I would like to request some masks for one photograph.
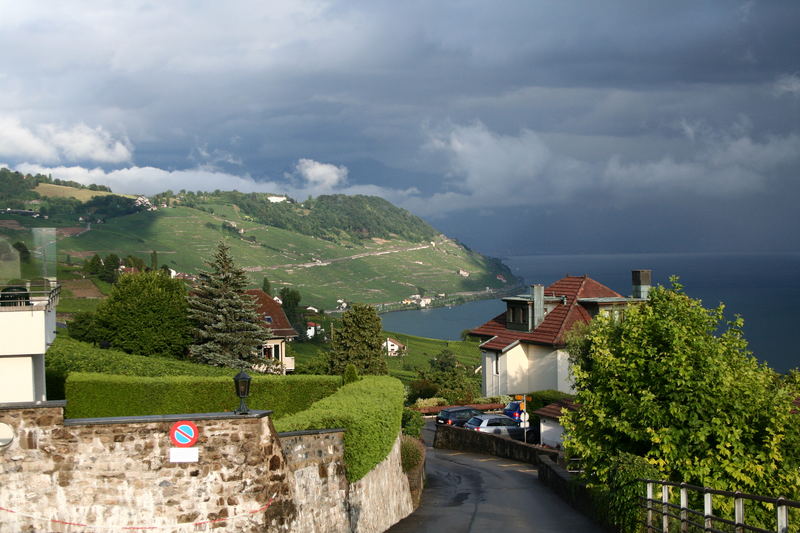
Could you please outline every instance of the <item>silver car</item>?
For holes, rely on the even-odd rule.
[[[484,414],[472,417],[465,423],[464,428],[481,432],[486,433],[514,438],[522,441],[524,435],[523,430],[514,419],[505,415],[495,414]]]

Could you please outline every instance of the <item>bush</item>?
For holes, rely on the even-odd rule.
[[[404,435],[419,438],[421,434],[421,431],[424,426],[425,422],[420,412],[406,408],[403,410],[402,421],[402,431]]]
[[[608,520],[620,533],[636,533],[641,530],[642,516],[642,509],[639,502],[645,485],[637,479],[661,479],[661,474],[656,468],[641,457],[626,453],[622,453],[611,460],[613,464],[607,488],[607,504]]]
[[[448,404],[446,398],[435,397],[430,398],[420,398],[415,401],[413,405],[415,408],[430,407],[440,406],[444,406]]]
[[[70,418],[83,418],[233,411],[238,405],[238,399],[234,392],[233,376],[237,371],[228,368],[226,377],[179,376],[146,377],[113,375],[94,373],[71,373],[66,382],[67,399],[66,416]],[[305,410],[314,402],[334,393],[340,384],[337,376],[257,376],[252,377],[250,396],[246,401],[251,409],[272,410],[274,419]]]
[[[343,377],[343,384],[345,385],[359,380],[358,372],[354,364],[351,363],[346,366],[345,371]]]
[[[70,372],[94,372],[119,375],[138,376],[227,376],[231,375],[231,370],[213,367],[172,358],[150,357],[128,354],[120,351],[100,349],[88,343],[79,341],[59,334],[47,352],[45,360],[47,393],[49,399],[65,399],[65,382]]]
[[[420,464],[424,457],[424,446],[420,440],[411,436],[403,435],[401,441],[401,463],[403,472],[408,472]]]
[[[409,383],[409,400],[416,401],[422,399],[434,397],[437,393],[439,389],[438,385],[427,379],[417,379]]]
[[[481,397],[473,399],[473,403],[478,404],[493,404],[498,403],[507,404],[512,401],[512,397],[507,395],[501,395],[499,396]]]
[[[345,461],[347,472],[347,479],[351,482],[359,480],[379,463],[387,457],[400,431],[403,406],[404,388],[399,380],[386,376],[365,376],[361,380],[344,386],[334,394],[318,401],[305,411],[275,421],[275,426],[278,431],[295,431],[311,429],[341,428],[345,429]]]

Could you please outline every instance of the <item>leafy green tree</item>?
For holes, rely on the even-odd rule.
[[[98,336],[98,332],[94,312],[77,312],[67,324],[67,330],[69,335],[74,339],[95,344],[99,341]]]
[[[412,393],[417,397],[409,399],[415,400],[419,397],[444,397],[451,403],[463,403],[472,401],[479,393],[480,384],[479,377],[458,361],[454,353],[448,349],[444,349],[435,357],[429,360],[429,369],[418,371],[418,377],[410,386]]]
[[[262,289],[266,294],[271,295],[271,284],[268,278],[265,276],[262,281]]]
[[[375,309],[371,306],[363,304],[355,304],[343,314],[341,327],[336,330],[332,343],[332,347],[328,355],[328,373],[334,375],[342,375],[349,364],[353,364],[360,375],[377,374],[388,374],[387,364],[383,356],[382,345],[383,341],[381,320]]]
[[[657,287],[651,291],[648,303],[627,310],[623,321],[600,315],[568,341],[579,410],[562,417],[567,435],[565,444],[569,453],[580,458],[592,479],[606,484],[613,475],[615,457],[624,453],[641,457],[660,471],[662,478],[715,488],[798,499],[800,492],[800,425],[792,403],[798,390],[787,380],[780,380],[771,369],[758,363],[747,350],[740,317],[723,326],[723,305],[711,310],[684,294],[675,278],[672,288]],[[750,515],[766,511],[754,508]]]
[[[84,263],[83,269],[87,274],[92,275],[98,275],[102,271],[103,265],[102,260],[98,254],[94,254],[91,258],[87,259]]]
[[[166,355],[174,357],[182,357],[191,339],[186,297],[186,289],[182,281],[170,278],[159,271],[122,275],[112,289],[108,298],[99,305],[94,318],[95,338],[86,340],[107,341],[109,345],[129,353],[141,355]]]
[[[261,326],[253,298],[246,294],[247,280],[244,270],[236,266],[230,254],[230,248],[220,241],[214,254],[213,260],[205,262],[211,270],[200,272],[198,283],[189,298],[190,318],[194,324],[195,339],[190,348],[190,354],[195,360],[217,366],[238,367],[257,361],[257,350],[268,336],[268,332]]]
[[[111,283],[117,282],[118,273],[118,269],[121,263],[120,258],[114,253],[108,255],[103,259],[101,268],[97,276],[102,280]]]
[[[299,304],[301,300],[301,295],[298,290],[287,287],[282,287],[279,294],[284,312],[293,328],[297,331],[300,336],[300,340],[306,340],[306,329],[304,326],[304,318],[301,310]]]

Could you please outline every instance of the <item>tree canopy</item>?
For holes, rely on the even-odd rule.
[[[246,294],[247,280],[244,270],[236,266],[230,254],[230,249],[224,242],[220,241],[214,254],[213,260],[205,262],[211,269],[198,273],[198,281],[189,298],[190,317],[195,327],[195,338],[190,348],[190,354],[196,360],[217,366],[239,367],[257,361],[257,351],[269,334],[261,325],[261,320],[256,312],[254,299]]]
[[[160,271],[122,275],[112,289],[108,298],[99,305],[94,318],[93,331],[84,331],[84,337],[89,336],[92,340],[109,342],[110,346],[138,355],[167,355],[175,357],[182,357],[191,338],[187,312],[186,289],[182,281],[171,278]],[[70,333],[81,339],[80,326],[92,322],[82,315],[77,325],[70,327]]]
[[[758,494],[797,498],[800,492],[800,415],[792,413],[798,388],[752,357],[743,338],[741,318],[725,323],[722,304],[711,310],[685,294],[675,278],[671,288],[655,287],[647,303],[627,311],[623,321],[600,315],[571,338],[569,346],[579,409],[562,418],[567,434],[565,444],[569,453],[580,458],[592,478],[605,484],[613,474],[615,457],[625,453],[641,457],[658,469],[664,479]]]
[[[373,307],[365,304],[355,304],[343,314],[341,326],[335,332],[332,342],[332,347],[328,354],[328,374],[342,375],[349,364],[354,365],[359,375],[378,374],[387,374],[388,370],[386,362],[383,356],[382,346],[383,342],[381,319]]]

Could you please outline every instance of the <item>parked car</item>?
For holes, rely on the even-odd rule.
[[[436,422],[437,425],[453,425],[459,427],[463,427],[466,422],[474,416],[483,414],[483,411],[472,407],[454,407],[452,408],[444,409],[437,415]]]
[[[503,410],[503,414],[512,418],[519,423],[521,417],[522,409],[522,401],[510,401]]]
[[[520,440],[524,439],[524,431],[513,418],[505,415],[496,414],[492,415],[483,414],[472,417],[465,424],[463,428],[491,434],[505,436]]]

